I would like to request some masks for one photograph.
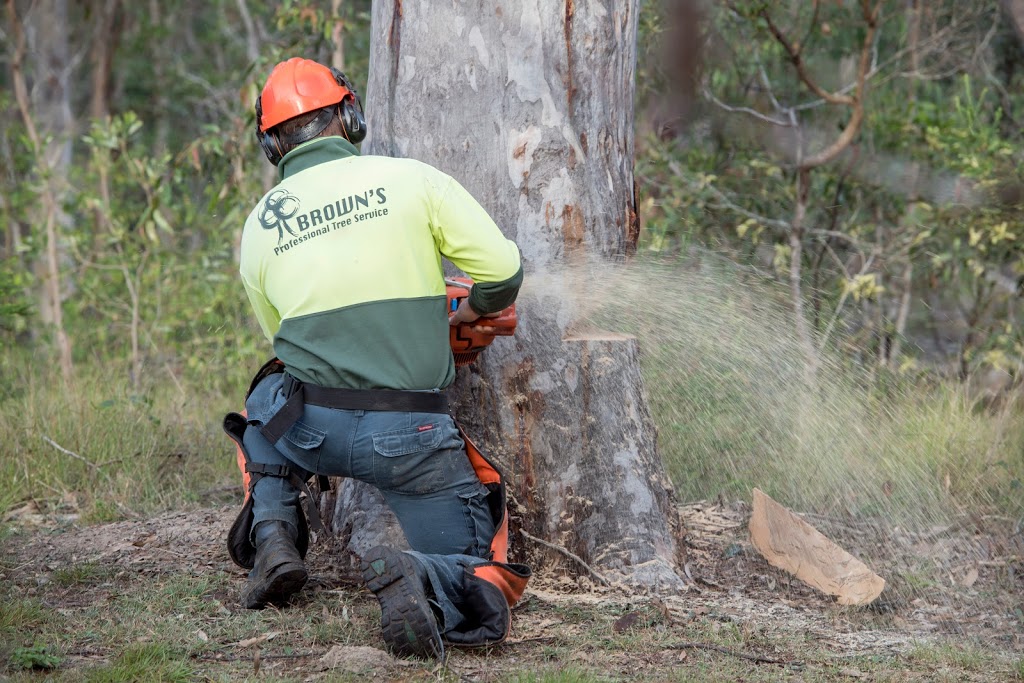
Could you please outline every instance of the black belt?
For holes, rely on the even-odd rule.
[[[305,404],[337,409],[398,412],[449,413],[449,403],[446,394],[439,392],[402,391],[398,390],[365,390],[330,388],[301,382],[286,372],[283,388],[288,400],[270,420],[260,427],[260,433],[274,445],[287,432],[302,415]]]

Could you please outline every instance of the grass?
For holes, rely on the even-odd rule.
[[[1024,407],[1012,400],[994,408],[985,408],[963,385],[888,372],[872,377],[835,352],[821,352],[818,371],[809,374],[807,357],[796,337],[788,304],[773,294],[773,288],[730,267],[718,267],[709,259],[697,268],[638,262],[621,271],[605,268],[596,274],[583,271],[574,277],[588,283],[580,307],[586,321],[605,329],[636,335],[640,340],[642,368],[649,404],[659,430],[659,449],[682,500],[710,499],[724,493],[727,499],[748,498],[755,485],[793,508],[884,517],[919,524],[938,523],[944,514],[986,510],[1020,519],[1024,512]]]
[[[0,456],[0,508],[5,511],[28,503],[48,513],[72,515],[89,524],[142,516],[186,504],[209,503],[211,492],[230,483],[236,471],[232,446],[219,427],[225,412],[240,408],[247,380],[236,368],[237,397],[197,383],[185,387],[179,382],[156,381],[135,393],[123,379],[124,367],[78,365],[74,380],[66,386],[53,364],[22,349],[6,348],[0,363],[0,377],[10,389],[0,396],[0,426],[7,440]],[[228,375],[232,372],[211,367],[207,372]]]
[[[121,683],[129,681],[146,681],[175,683],[179,682],[183,683],[194,680],[194,671],[192,665],[182,653],[165,644],[151,643],[136,643],[128,646],[116,656],[113,662],[91,669],[83,679],[88,683]]]
[[[836,380],[820,400],[803,406],[799,395],[757,400],[747,398],[748,380],[700,371],[667,388],[652,380],[651,403],[659,429],[659,444],[666,466],[683,499],[706,499],[724,493],[727,498],[746,497],[755,485],[797,509],[820,509],[893,518],[905,521],[941,520],[943,512],[957,514],[963,510],[989,510],[1019,519],[1024,512],[1021,493],[1024,471],[1024,414],[1014,405],[993,413],[976,411],[962,388],[945,385],[925,388],[884,399],[884,405],[877,405],[864,391]],[[832,409],[839,402],[845,405],[841,411]]]
[[[1024,512],[1020,489],[1024,476],[1024,416],[1014,405],[982,412],[960,387],[897,382],[881,396],[838,365],[829,365],[808,385],[778,312],[716,281],[661,282],[666,288],[685,286],[687,306],[662,312],[658,334],[642,329],[650,311],[618,318],[620,329],[642,334],[644,371],[664,462],[683,499],[745,496],[757,485],[789,504],[931,522],[947,511],[994,510],[1017,520]],[[77,561],[23,576],[7,555],[0,562],[0,679],[85,681],[184,680],[304,680],[334,644],[379,646],[376,603],[358,590],[313,590],[292,610],[253,612],[233,609],[240,576],[212,569],[203,573],[171,569],[155,576],[89,560]],[[0,355],[0,425],[7,441],[0,455],[0,511],[39,511],[54,519],[90,523],[147,517],[155,512],[237,500],[234,452],[219,426],[223,413],[239,408],[251,368],[209,365],[182,376],[156,373],[138,391],[129,389],[124,366],[79,364],[74,382],[65,386],[52,362],[11,345]],[[998,651],[964,643],[922,643],[905,652],[837,659],[823,645],[800,633],[758,632],[708,616],[683,624],[664,623],[656,609],[644,609],[634,628],[615,630],[624,608],[532,603],[517,610],[517,620],[560,624],[552,636],[478,652],[455,652],[448,667],[439,670],[418,664],[395,671],[404,680],[456,681],[475,676],[518,683],[629,680],[706,681],[847,681],[853,673],[877,681],[988,680],[991,672],[1006,680],[1024,680],[1024,660],[1003,658]],[[675,648],[680,641],[700,641],[731,650],[781,655],[803,666],[758,665],[720,651]],[[929,575],[903,577],[918,593],[928,592]],[[325,680],[366,680],[363,674],[327,672]],[[250,648],[238,644],[272,632],[277,636]],[[3,548],[24,540],[0,528]],[[262,670],[255,674],[254,652],[261,652]]]
[[[35,681],[43,671],[48,680],[96,682],[234,680],[303,681],[321,671],[320,658],[336,645],[380,647],[375,599],[355,587],[331,590],[309,587],[298,604],[284,610],[246,611],[221,598],[237,591],[241,576],[214,572],[206,576],[183,576],[170,568],[164,574],[125,574],[110,584],[78,585],[74,603],[65,603],[57,618],[43,617],[39,606],[59,604],[69,588],[53,580],[40,584],[38,574],[18,574],[0,590],[0,604],[15,606],[0,622],[0,678],[15,681]],[[669,622],[662,611],[648,604],[595,606],[529,600],[516,611],[514,642],[487,650],[454,650],[446,667],[415,661],[402,666],[383,664],[371,670],[376,678],[452,682],[476,678],[513,683],[580,683],[594,681],[744,681],[759,683],[782,680],[845,681],[855,677],[876,681],[973,681],[1009,679],[1020,674],[1021,662],[966,643],[918,643],[900,653],[837,657],[812,638],[769,624],[733,623],[720,614]],[[325,671],[325,681],[365,680],[369,669]],[[740,658],[739,653],[777,658],[789,664],[759,664]],[[630,610],[640,615],[628,629],[615,627]],[[707,648],[680,647],[680,643],[703,643]],[[30,589],[39,594],[30,598],[17,597]],[[540,628],[541,638],[524,637]]]

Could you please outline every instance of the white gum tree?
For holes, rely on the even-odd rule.
[[[634,251],[639,232],[633,171],[633,106],[639,0],[496,0],[492,2],[382,0],[373,4],[371,61],[366,103],[369,134],[363,153],[415,158],[434,165],[457,179],[486,207],[499,226],[521,249],[527,281],[544,279],[574,261],[620,262]],[[572,571],[649,588],[672,590],[681,587],[681,526],[673,490],[660,459],[639,368],[639,347],[634,337],[574,329],[575,311],[562,283],[532,288],[520,301],[520,327],[514,340],[498,340],[470,367],[461,369],[454,389],[458,417],[479,446],[506,471],[511,495],[513,554],[541,566],[548,562],[564,562]],[[323,507],[336,534],[356,553],[398,530],[372,491],[347,480]]]

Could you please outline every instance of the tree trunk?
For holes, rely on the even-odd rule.
[[[116,19],[120,0],[106,0],[97,6],[92,44],[92,90],[90,100],[90,117],[98,122],[106,121],[110,114],[111,77],[114,54],[119,37],[119,32],[115,31]],[[95,239],[100,240],[99,234],[109,232],[111,225],[111,192],[109,172],[109,151],[101,151],[96,152],[104,155],[103,163],[97,164],[98,178],[98,188],[101,205],[95,211],[96,223],[100,228]]]
[[[412,3],[394,0],[374,3],[367,108],[369,136],[363,152],[423,160],[454,176],[485,206],[506,235],[520,246],[527,278],[556,275],[568,261],[620,259],[635,249],[639,230],[633,176],[633,104],[638,2],[510,0],[486,3]],[[648,587],[679,589],[680,524],[674,494],[656,450],[656,436],[639,371],[637,339],[620,335],[574,332],[572,299],[546,287],[542,293],[527,286],[519,300],[520,328],[514,341],[499,340],[471,367],[462,369],[454,388],[457,415],[475,441],[503,468],[510,482],[512,527],[564,548],[607,577]],[[353,486],[330,503],[336,532],[350,527],[366,499],[352,501]],[[534,563],[567,557],[535,544]],[[383,519],[386,511],[375,511],[367,520]],[[524,554],[522,543],[512,553]]]
[[[104,120],[110,113],[111,76],[114,54],[120,35],[119,31],[115,31],[117,13],[120,0],[105,0],[97,5],[96,11],[92,49],[92,90],[90,100],[90,115],[93,119]]]
[[[30,21],[23,26],[13,0],[7,0],[6,9],[14,47],[11,70],[16,101],[29,139],[32,144],[40,179],[40,217],[46,242],[44,252],[33,266],[36,276],[43,286],[37,297],[40,320],[52,329],[63,377],[70,381],[72,373],[71,343],[64,326],[63,305],[65,284],[60,268],[66,259],[63,232],[71,222],[63,208],[72,153],[73,118],[71,113],[69,84],[71,65],[68,42],[68,10],[66,0],[44,0],[33,5]],[[31,75],[31,89],[28,84],[27,72]]]

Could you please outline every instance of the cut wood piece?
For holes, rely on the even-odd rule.
[[[753,511],[749,524],[752,544],[769,563],[792,574],[797,578],[825,593],[837,597],[839,603],[845,605],[865,605],[877,598],[885,586],[885,581],[866,566],[802,519],[756,488],[753,491]]]

